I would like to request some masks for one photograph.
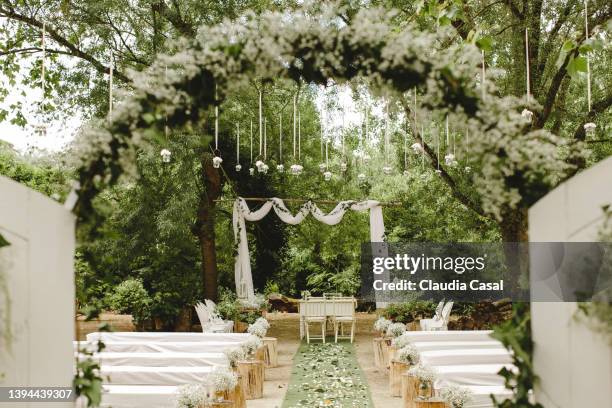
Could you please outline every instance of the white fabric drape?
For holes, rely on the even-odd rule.
[[[369,200],[361,202],[349,201],[342,201],[331,211],[327,214],[323,213],[313,202],[307,201],[294,216],[280,198],[272,198],[267,201],[257,210],[251,211],[243,198],[237,198],[234,203],[233,212],[233,222],[234,234],[237,250],[235,265],[235,271],[236,291],[239,298],[254,298],[254,293],[245,221],[259,221],[273,209],[276,214],[283,222],[293,225],[299,225],[309,213],[317,220],[328,225],[337,225],[349,209],[355,211],[361,212],[370,210],[370,238],[372,242],[384,242],[384,225],[381,207],[379,201]]]

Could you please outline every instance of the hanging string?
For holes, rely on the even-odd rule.
[[[324,122],[323,115],[323,110],[321,113],[320,133],[320,146],[321,156],[321,160],[323,160],[324,152],[324,146],[323,148],[324,143],[324,139],[323,120]]]
[[[342,116],[342,121],[341,138],[341,142],[342,158],[344,161],[345,153],[344,132],[345,128],[345,113],[343,109]]]
[[[110,120],[113,108],[113,79],[114,63],[113,52],[114,51],[110,50],[109,55],[109,113],[108,115]]]
[[[437,128],[436,136],[437,144],[437,172],[440,172],[440,135],[439,128]]]
[[[165,121],[164,128],[164,133],[166,140],[166,142],[168,142],[169,126],[168,128],[167,119],[167,114],[165,114],[164,117],[164,123]],[[168,68],[169,67],[165,66],[164,77],[165,82],[167,82],[167,78]]]
[[[586,54],[587,82],[587,100],[588,112],[590,112],[592,108],[591,91],[591,78],[590,59],[588,51]],[[585,16],[585,39],[588,40],[589,38],[588,11],[588,0],[585,0],[584,14]]]
[[[253,159],[253,121],[251,117],[250,122],[250,161],[252,165]]]
[[[385,116],[384,141],[385,163],[387,166],[389,163],[389,127],[388,114],[389,116],[388,104],[386,104],[385,107]]]
[[[215,91],[214,95],[215,103],[215,111],[214,109],[215,116],[215,120],[214,124],[215,128],[214,130],[215,142],[215,150],[218,150],[218,138],[219,118],[219,107],[217,101],[218,96],[217,95],[217,86],[215,83]]]
[[[406,131],[404,134],[404,144],[403,148],[404,150],[404,169],[407,170],[408,166],[407,146],[408,133],[408,129],[406,129]]]
[[[240,125],[241,124],[237,123],[237,133],[236,152],[236,161],[238,165],[240,162]]]
[[[264,161],[266,160],[267,156],[267,119],[268,118],[264,117]]]
[[[301,159],[301,113],[302,112],[298,111],[298,161],[302,160]]]
[[[259,90],[259,156],[263,155],[262,154],[263,144],[263,128],[262,123],[263,125],[262,118],[262,92],[263,91]]]
[[[42,106],[41,104],[43,115],[45,110],[45,99],[46,77],[46,65],[45,67],[46,59],[46,23],[43,21],[43,25],[41,41],[42,54],[41,71],[41,76],[42,98]]]
[[[447,113],[445,120],[445,126],[446,142],[446,146],[447,150],[448,150],[450,146],[450,142],[449,123],[449,117]]]
[[[482,50],[482,60],[481,79],[481,83],[482,99],[484,100],[486,96],[486,88],[485,84],[486,78],[485,57],[485,52],[486,51]]]
[[[329,140],[326,140],[325,145],[325,158],[326,168],[329,168],[329,164],[328,151]]]
[[[530,73],[529,52],[529,45],[528,28],[526,28],[525,31],[525,42],[526,64],[526,82],[527,98],[527,102],[529,102],[530,98]]]
[[[296,158],[296,147],[297,127],[297,95],[298,94],[294,95],[293,106],[293,155],[294,161]]]
[[[282,114],[279,114],[279,161],[282,165]]]
[[[367,106],[366,106],[365,130],[365,145],[367,145],[369,141],[369,111]]]
[[[422,160],[421,159],[422,170],[424,170],[425,162],[425,152],[424,148],[425,138],[424,127],[425,126],[421,125],[421,144],[422,150],[421,154]]]

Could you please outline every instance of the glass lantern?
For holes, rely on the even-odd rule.
[[[284,165],[282,164],[278,164],[276,168],[279,173],[284,173]]]
[[[223,161],[223,159],[219,156],[215,156],[213,159],[213,167],[216,168],[220,168],[221,164]]]
[[[325,181],[330,181],[332,178],[332,173],[329,171],[327,171],[323,173]]]
[[[240,172],[242,168],[243,167],[239,164],[236,164],[235,168],[236,172]]]
[[[171,159],[171,155],[172,155],[171,151],[167,149],[163,149],[160,151],[160,155],[162,159],[162,162],[167,163],[169,163]]]
[[[533,112],[525,108],[521,113],[521,116],[528,121],[531,122],[533,118],[534,114]]]
[[[250,169],[249,167],[249,175],[253,176],[255,173],[255,168],[251,167]]]

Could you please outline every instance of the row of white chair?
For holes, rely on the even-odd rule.
[[[454,302],[450,301],[448,302],[440,301],[436,309],[434,317],[430,319],[421,319],[420,324],[421,330],[427,331],[440,330],[448,330],[448,324]]]
[[[313,297],[307,296],[299,301],[300,325],[300,339],[306,335],[307,343],[312,339],[321,340],[324,344],[326,340],[327,323],[329,319],[333,325],[334,337],[335,342],[342,338],[349,339],[352,344],[354,339],[356,320],[355,316],[356,300],[354,297],[345,297],[339,294],[327,294],[322,297]],[[321,336],[311,335],[309,324],[321,324]],[[350,324],[350,334],[344,335],[344,324]]]

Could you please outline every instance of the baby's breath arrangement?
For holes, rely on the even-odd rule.
[[[408,371],[409,375],[417,378],[421,382],[432,383],[436,380],[437,374],[433,368],[419,364],[419,365],[413,367]]]
[[[247,354],[248,354],[252,355],[258,348],[262,346],[263,343],[259,336],[251,335],[246,338],[247,339],[243,345],[243,347]]]
[[[464,408],[465,404],[471,400],[471,396],[472,394],[470,390],[464,387],[453,385],[442,390],[441,393],[442,398],[448,403],[451,408]]]
[[[239,360],[240,361],[246,360],[247,356],[246,350],[242,347],[238,347],[231,349],[227,350],[224,352],[229,361],[230,365],[234,368]]]
[[[406,332],[406,326],[402,323],[392,323],[387,327],[386,334],[391,337],[395,338],[400,336]]]
[[[247,332],[252,335],[254,335],[260,338],[266,337],[267,331],[270,326],[268,322],[265,318],[261,317],[260,317],[252,324],[248,326]]]
[[[391,344],[395,347],[399,349],[400,349],[407,346],[411,344],[411,342],[407,336],[402,335],[393,339]]]
[[[380,317],[375,321],[374,326],[374,330],[385,333],[386,332],[388,327],[392,324],[392,322],[384,317]]]
[[[175,408],[199,408],[208,402],[208,398],[205,386],[198,384],[187,384],[181,386],[178,388],[175,403]]]
[[[213,387],[216,392],[221,392],[233,390],[236,386],[238,382],[238,377],[233,371],[226,367],[217,367],[210,375],[208,379],[208,383]]]
[[[399,349],[397,356],[398,360],[413,365],[417,364],[420,360],[420,356],[416,348],[410,344]]]

